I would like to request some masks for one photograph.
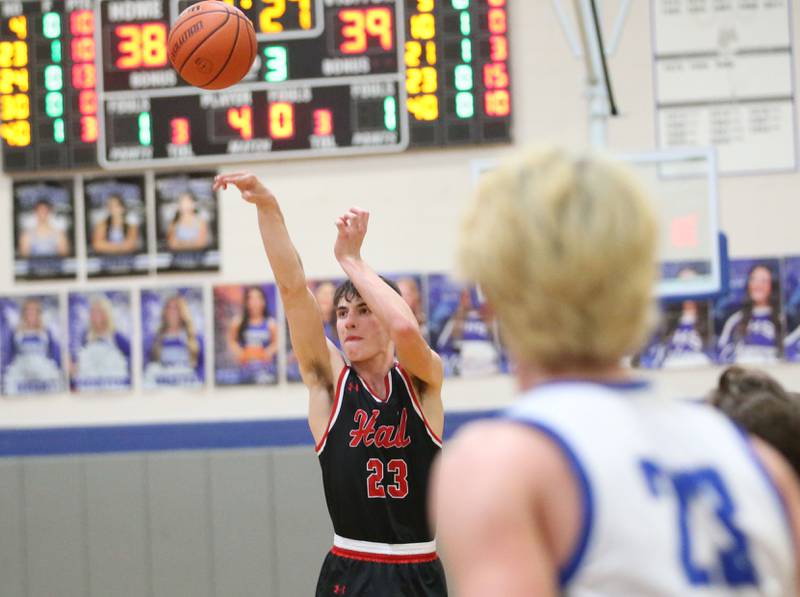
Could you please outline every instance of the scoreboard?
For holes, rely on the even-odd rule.
[[[507,0],[222,0],[242,10],[254,22],[258,45],[257,59],[243,81],[226,90],[211,92],[188,86],[169,65],[166,45],[170,25],[193,0],[79,0],[0,2],[0,126],[6,172],[100,166],[109,170],[311,156],[402,151],[407,148],[509,141],[511,113]]]
[[[2,140],[4,170],[8,172],[93,166],[97,164],[98,116],[98,98],[96,90],[94,1],[90,0],[71,0],[26,2],[3,0],[0,4],[0,136]]]

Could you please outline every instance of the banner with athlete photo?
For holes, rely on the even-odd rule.
[[[717,336],[717,361],[723,364],[735,363],[760,365],[774,363],[783,356],[784,321],[782,316],[780,262],[777,258],[731,260],[729,267],[729,291],[716,301],[714,307],[714,323]]]
[[[89,180],[84,183],[84,194],[87,262],[87,272],[89,277],[138,274],[146,274],[149,269],[149,258],[147,250],[146,235],[144,176],[134,177],[107,177]]]
[[[132,316],[130,291],[111,290],[100,292],[73,292],[68,295],[68,333],[70,386],[73,391],[80,392],[126,390],[131,389],[131,354]]]
[[[218,247],[217,212],[217,195],[212,189],[215,172],[199,172],[184,174],[162,174],[155,177],[157,232],[157,250],[156,263],[158,271],[187,271],[206,270],[215,271],[219,269],[220,257]]]
[[[277,383],[278,327],[276,313],[276,287],[272,284],[256,284],[252,285],[222,285],[214,287],[214,329],[215,381],[217,385],[267,385]]]
[[[782,286],[784,294],[783,301],[787,334],[784,340],[784,352],[786,360],[794,362],[800,362],[800,256],[785,257],[782,263],[783,281]]]
[[[409,273],[393,273],[391,274],[382,274],[385,278],[390,280],[395,283],[398,287],[402,296],[411,309],[414,314],[421,331],[425,339],[429,341],[427,292],[425,290],[425,279],[421,274]]]
[[[204,358],[204,312],[203,289],[199,287],[143,289],[140,296],[142,337],[143,386],[148,389],[162,387],[197,387],[203,385],[205,377]]]
[[[645,347],[632,360],[633,365],[645,369],[673,369],[706,366],[714,363],[716,354],[711,316],[712,304],[711,300],[686,300],[678,301],[662,302],[659,323]]]
[[[446,376],[483,376],[507,372],[508,368],[507,360],[501,345],[497,325],[476,287],[462,285],[441,274],[428,275],[429,327],[432,347],[442,357]]]
[[[0,354],[3,394],[10,396],[43,394],[64,391],[64,384],[61,356],[62,329],[61,327],[60,296],[48,294],[0,298]]]
[[[335,312],[335,307],[333,302],[335,291],[339,284],[343,282],[343,279],[320,279],[307,282],[319,305],[322,314],[325,336],[338,348],[340,343],[337,335],[334,316]],[[286,367],[287,382],[298,382],[302,381],[297,360],[293,350],[287,323],[286,332],[287,360]]]
[[[69,179],[63,180],[17,181],[13,183],[14,219],[15,279],[22,280],[65,278],[75,278],[77,271],[77,262],[75,258],[73,181]]]

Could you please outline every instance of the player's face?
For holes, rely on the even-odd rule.
[[[468,309],[472,308],[472,299],[468,288],[464,288],[461,292],[459,300],[460,306],[464,309]]]
[[[117,196],[113,196],[108,199],[107,204],[107,208],[112,218],[119,218],[123,217],[125,213],[125,209],[123,203]]]
[[[102,332],[108,329],[109,322],[105,311],[99,303],[95,303],[91,305],[89,315],[91,328],[96,331]]]
[[[757,305],[768,305],[772,287],[772,276],[769,270],[764,267],[756,267],[752,272],[748,281],[748,293],[753,302]]]
[[[35,210],[36,218],[39,223],[44,224],[48,222],[51,212],[50,208],[47,204],[41,203],[36,206]]]
[[[336,308],[336,314],[337,330],[341,345],[348,359],[353,362],[357,362],[366,360],[385,350],[391,341],[387,331],[378,319],[371,311],[361,297],[356,296],[349,301],[342,297]]]
[[[181,214],[186,215],[194,214],[195,208],[195,202],[192,196],[187,194],[182,194],[179,199],[179,203],[178,207]]]
[[[181,328],[181,319],[179,307],[176,299],[170,299],[165,306],[164,317],[167,327],[174,330]]]
[[[689,280],[697,277],[697,272],[690,268],[682,268],[678,273],[677,278],[684,280]],[[691,301],[687,300],[682,303],[683,313],[693,313],[697,311],[697,304],[695,301]]]
[[[41,326],[41,309],[38,303],[33,301],[25,304],[23,308],[22,319],[26,327],[33,328],[37,328]]]
[[[264,311],[265,305],[264,297],[262,295],[257,289],[248,289],[246,305],[250,318],[261,317]]]

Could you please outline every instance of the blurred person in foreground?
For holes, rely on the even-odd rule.
[[[468,425],[447,447],[436,469],[433,491],[440,544],[455,593],[462,597],[573,596],[785,596],[798,594],[797,561],[792,539],[800,544],[800,490],[788,464],[767,443],[745,436],[730,421],[708,405],[663,398],[621,365],[623,358],[638,349],[649,331],[656,269],[657,222],[648,196],[624,166],[594,154],[576,155],[555,148],[541,148],[485,176],[461,227],[458,261],[469,282],[478,283],[497,316],[514,362],[520,399],[496,419]]]

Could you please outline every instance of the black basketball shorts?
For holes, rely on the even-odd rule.
[[[344,551],[334,548],[327,555],[322,566],[316,590],[316,597],[445,597],[447,593],[446,581],[443,567],[438,557],[404,557],[380,556],[355,554],[343,555]]]

